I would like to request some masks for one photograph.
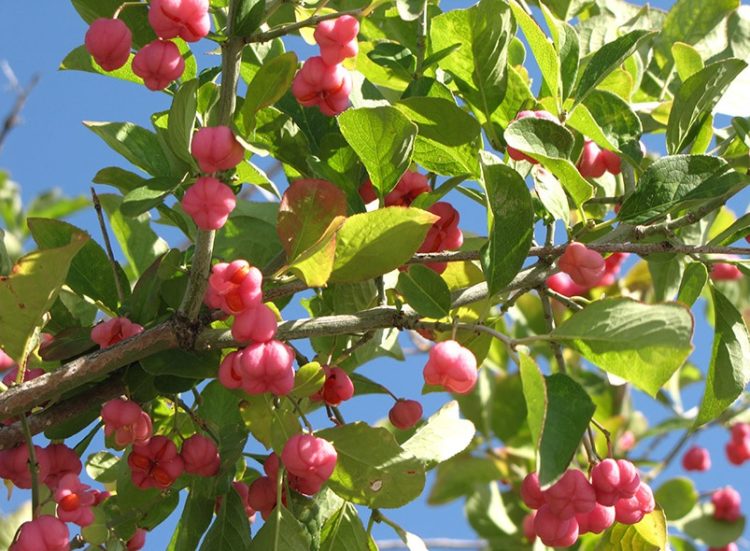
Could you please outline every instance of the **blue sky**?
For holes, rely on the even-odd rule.
[[[170,107],[168,97],[125,82],[89,74],[56,71],[65,54],[82,43],[86,27],[68,1],[40,0],[33,2],[0,2],[0,60],[7,61],[23,85],[35,74],[42,77],[28,101],[21,126],[14,129],[0,154],[0,166],[23,186],[23,197],[27,201],[40,191],[58,186],[68,195],[87,194],[91,179],[98,169],[112,165],[123,166],[123,161],[80,123],[84,120],[113,121],[127,120],[146,126],[151,113]],[[435,508],[426,506],[423,498],[389,515],[406,528],[423,537],[472,538],[473,533],[464,519],[461,502]],[[695,476],[700,491],[706,491],[732,482],[749,496],[748,467],[739,468],[728,465],[723,455],[723,447],[729,437],[724,430],[712,429],[701,435],[698,441],[713,451],[714,466],[711,472]],[[361,372],[386,384],[400,395],[418,398],[421,388],[421,371],[425,358],[417,354],[403,363],[387,360],[371,361]],[[375,422],[386,414],[392,402],[383,396],[358,398],[344,409],[347,418]],[[711,333],[703,318],[703,305],[699,304],[695,311],[698,319],[695,361],[704,370],[708,360]],[[484,233],[484,215],[458,197],[454,197],[462,210],[462,229]],[[148,549],[163,549],[176,521],[174,516],[149,537]],[[655,422],[666,415],[666,410],[650,401],[639,397],[636,404]],[[71,222],[98,236],[92,209],[71,218]],[[15,97],[5,88],[4,78],[0,77],[0,117],[8,111]],[[441,394],[431,394],[422,399],[427,414],[434,412],[447,398]],[[10,502],[0,496],[0,513],[12,510],[27,496],[16,490]],[[386,526],[376,526],[375,538],[393,538],[394,534]],[[651,4],[668,8],[673,2],[662,0]],[[695,404],[700,396],[691,392],[687,404]],[[744,212],[746,203],[733,202],[735,210]],[[672,468],[662,479],[681,473],[679,469]],[[206,58],[198,54],[199,67],[208,66]],[[171,235],[171,244],[176,247],[181,240]],[[301,315],[298,309],[287,316]]]

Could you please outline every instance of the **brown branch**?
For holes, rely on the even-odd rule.
[[[344,15],[351,15],[356,17],[365,15],[370,11],[366,8],[331,13],[322,15],[313,16],[299,22],[281,25],[264,32],[257,32],[245,39],[245,43],[259,43],[269,41],[274,39],[294,32],[306,27],[311,27],[316,25],[320,22],[338,18]]]
[[[17,98],[9,113],[6,117],[0,130],[0,149],[1,151],[5,141],[11,130],[19,124],[20,120],[20,114],[24,107],[29,95],[39,80],[39,75],[33,75],[28,85],[24,88],[19,88],[16,84],[17,94]]]

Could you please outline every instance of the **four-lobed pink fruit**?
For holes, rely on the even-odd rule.
[[[94,516],[92,508],[96,503],[96,491],[89,486],[82,483],[76,474],[70,473],[62,477],[57,488],[54,493],[54,500],[57,505],[57,515],[59,519],[65,522],[71,522],[83,527],[90,525],[94,520]]]
[[[113,437],[115,447],[123,448],[131,444],[146,444],[152,435],[152,422],[150,416],[135,402],[118,398],[109,401],[102,406],[101,413],[106,437]]]
[[[290,474],[304,479],[310,483],[315,492],[319,491],[320,487],[329,479],[335,468],[337,461],[337,453],[332,444],[326,440],[307,434],[298,434],[291,437],[285,444],[281,454],[281,461]]]
[[[389,411],[388,417],[392,425],[398,429],[405,430],[413,427],[421,420],[423,413],[423,409],[421,404],[416,400],[398,399]]]
[[[198,434],[194,434],[183,442],[180,452],[180,455],[183,461],[185,472],[204,477],[211,477],[217,474],[219,470],[221,462],[217,447],[213,440],[205,436]]]
[[[99,18],[92,22],[85,36],[85,47],[100,67],[106,71],[113,71],[125,65],[129,58],[132,45],[132,33],[126,24],[121,20],[117,19]]]
[[[340,63],[346,58],[355,57],[358,52],[357,36],[359,32],[359,23],[357,19],[349,15],[344,15],[338,18],[320,22],[314,32],[314,38],[320,49],[321,57],[326,64],[333,65]]]
[[[636,524],[642,520],[645,515],[651,512],[655,509],[655,502],[651,488],[646,484],[641,482],[633,495],[628,498],[624,497],[619,499],[614,505],[615,511],[615,518],[618,523],[631,525]]]
[[[222,125],[218,126],[201,128],[194,134],[191,144],[191,154],[196,160],[202,172],[209,174],[235,168],[244,158],[245,150],[229,127]]]
[[[9,551],[68,551],[70,548],[70,538],[68,529],[65,522],[53,516],[47,515],[41,515],[35,519],[27,522],[21,525],[15,542],[10,546]]]
[[[324,115],[333,116],[340,114],[347,108],[352,87],[351,73],[340,65],[327,65],[320,56],[315,56],[306,60],[294,79],[292,85],[292,93],[300,104],[306,107],[317,106]]]
[[[730,263],[718,262],[711,265],[710,278],[714,281],[734,281],[742,278],[742,273],[736,265]]]
[[[711,460],[710,455],[707,449],[702,447],[693,446],[685,453],[682,459],[682,464],[684,469],[690,471],[696,471],[700,472],[709,470],[711,466]]]
[[[615,505],[618,500],[632,498],[640,486],[640,477],[636,468],[631,462],[624,460],[605,459],[594,467],[591,472],[591,480],[598,502],[606,506]]]
[[[265,392],[270,392],[278,396],[282,396],[288,394],[294,386],[294,371],[292,366],[294,359],[294,353],[288,345],[276,340],[271,340],[263,343],[255,343],[226,356],[220,365],[218,377],[221,383],[226,387],[232,389],[241,388],[248,394],[261,394]]]
[[[471,391],[476,383],[478,374],[476,359],[471,351],[464,347],[454,340],[449,340],[438,343],[430,350],[427,362],[423,370],[423,375],[426,383],[430,385],[438,385],[443,387],[447,390],[459,394],[465,394]]]
[[[124,317],[116,317],[98,324],[91,330],[91,339],[102,348],[107,348],[121,341],[141,333],[145,330],[141,325],[132,322],[128,319]]]
[[[463,243],[463,234],[458,226],[460,219],[459,213],[450,203],[444,202],[437,202],[427,209],[429,212],[438,216],[438,220],[430,227],[424,240],[418,251],[420,253],[438,252],[448,250],[455,250],[460,248]],[[440,263],[427,263],[426,266],[439,273],[444,272],[448,264],[444,262]]]
[[[594,489],[582,471],[569,468],[557,482],[544,492],[544,500],[553,514],[562,519],[567,519],[579,514],[586,514],[592,511],[596,504],[596,495]]]
[[[174,443],[165,436],[154,436],[146,444],[135,444],[127,459],[128,464],[131,470],[131,478],[134,485],[142,489],[154,488],[165,489],[172,485],[177,478],[183,473],[184,463]]]
[[[310,398],[315,401],[324,401],[327,405],[335,407],[352,398],[354,394],[354,386],[352,381],[348,374],[342,369],[336,366],[323,366],[325,374],[325,380],[323,386],[315,393]]]
[[[385,206],[409,206],[418,196],[431,190],[427,177],[419,172],[407,170],[399,180],[396,186],[385,196],[384,201]],[[359,194],[365,203],[369,203],[377,200],[377,193],[369,177],[361,185],[359,189]]]
[[[139,551],[144,548],[146,541],[146,530],[142,528],[137,528],[133,536],[127,541],[126,546],[127,551]]]
[[[173,42],[157,39],[142,47],[136,54],[132,62],[132,69],[135,74],[142,78],[147,88],[153,91],[163,90],[172,82],[180,78],[184,71],[185,62],[178,48]]]
[[[576,514],[575,518],[579,526],[579,535],[587,533],[601,534],[605,530],[612,526],[615,520],[615,506],[605,506],[597,502],[594,507],[590,512],[581,514]]]
[[[714,492],[711,497],[711,501],[714,507],[713,517],[718,520],[722,520],[732,522],[738,519],[741,515],[741,495],[729,485]]]
[[[730,462],[735,465],[741,465],[750,459],[750,424],[744,423],[736,423],[731,428],[731,441],[727,443],[725,448],[727,457]]]
[[[604,175],[605,172],[609,172],[614,175],[620,174],[621,170],[621,159],[617,154],[608,150],[603,150],[597,144],[591,140],[586,139],[583,147],[581,156],[577,165],[580,175],[586,178],[598,178]]]
[[[148,16],[149,24],[160,38],[174,38],[178,36],[188,42],[195,42],[206,36],[210,31],[209,0],[151,0]]]
[[[250,265],[246,260],[236,260],[230,263],[222,262],[213,266],[208,281],[205,302],[209,307],[223,310],[226,314],[235,315],[261,304],[262,294],[262,284],[263,276],[259,269]]]
[[[185,192],[181,204],[186,213],[190,215],[197,226],[203,230],[217,230],[223,226],[236,205],[236,198],[231,188],[213,177],[206,176],[197,179],[195,183]]]
[[[267,342],[274,338],[277,330],[277,323],[276,316],[273,310],[264,304],[259,304],[258,306],[245,310],[241,313],[236,315],[231,330],[232,336],[236,341],[244,343],[248,342],[261,343]]]
[[[566,247],[564,253],[558,258],[558,266],[564,273],[568,274],[575,283],[584,287],[592,287],[601,279],[605,272],[605,262],[601,254],[586,247],[583,243],[577,242],[572,242]]]
[[[579,528],[575,517],[565,518],[560,518],[551,510],[549,505],[543,505],[536,513],[534,520],[534,530],[537,536],[544,544],[553,547],[568,547],[574,544],[578,538],[579,534]]]

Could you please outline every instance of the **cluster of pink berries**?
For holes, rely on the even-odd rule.
[[[438,252],[459,249],[463,243],[463,234],[458,226],[460,219],[459,212],[448,202],[438,202],[426,209],[439,217],[430,229],[418,251],[420,253]],[[385,206],[410,206],[419,195],[430,192],[431,188],[426,177],[418,172],[407,170],[393,190],[388,193],[384,199]],[[359,193],[365,203],[370,203],[377,200],[376,191],[369,178],[359,187]],[[441,274],[447,267],[447,263],[430,263],[425,265]]]
[[[581,534],[591,532],[599,535],[616,521],[622,524],[636,524],[647,514],[654,510],[655,502],[650,487],[642,481],[634,465],[626,460],[605,459],[592,468],[590,482],[582,471],[570,469],[553,485],[546,490],[542,490],[536,473],[529,474],[524,480],[521,487],[521,498],[528,507],[535,510],[524,519],[524,533],[531,542],[537,537],[546,545],[554,547],[568,547],[573,545]]]
[[[181,203],[183,208],[192,218],[198,228],[205,230],[217,230],[223,226],[236,205],[236,198],[232,189],[213,176],[202,176],[186,191]],[[191,144],[191,152],[203,173],[212,175],[218,172],[234,169],[244,158],[244,149],[228,126],[203,127],[194,134]]]
[[[286,470],[287,479],[290,487],[299,493],[310,496],[319,492],[325,482],[329,479],[335,468],[337,460],[337,453],[333,446],[326,440],[307,434],[298,434],[291,437],[286,443],[281,454],[281,462]],[[279,467],[279,458],[275,453],[271,453],[264,463],[265,476],[260,477],[252,482],[249,488],[247,502],[254,510],[259,511],[265,520],[276,506],[277,498],[277,479]],[[282,491],[282,503],[286,504],[286,494]]]
[[[314,33],[314,38],[320,49],[320,55],[307,59],[296,75],[292,84],[292,93],[300,104],[306,107],[317,106],[324,115],[333,116],[340,114],[347,108],[352,87],[352,80],[350,72],[340,64],[347,58],[354,57],[358,54],[357,36],[359,32],[359,21],[348,14],[334,19],[320,22]]]
[[[558,265],[562,271],[551,276],[546,280],[549,288],[565,296],[571,296],[582,295],[592,288],[600,286],[610,286],[615,282],[623,263],[629,255],[628,253],[614,253],[604,259],[600,253],[587,248],[583,243],[573,242],[567,246],[565,251],[558,260]]]
[[[220,459],[216,445],[211,439],[199,434],[195,434],[185,440],[179,452],[172,440],[163,436],[152,436],[152,422],[148,414],[135,402],[118,398],[104,404],[101,412],[106,437],[112,439],[113,447],[120,449],[132,444],[132,449],[127,459],[133,484],[141,489],[154,488],[166,489],[184,472],[205,477],[214,476],[219,471]]]
[[[744,423],[736,423],[731,428],[731,440],[726,445],[725,449],[728,460],[735,465],[741,465],[750,459],[750,424]]]
[[[188,42],[195,42],[206,36],[210,32],[209,0],[151,0],[148,15],[149,23],[159,38],[141,48],[132,59],[132,71],[144,80],[145,85],[151,90],[162,90],[184,73],[185,62],[176,44],[169,39],[179,37]],[[132,33],[125,23],[119,19],[99,18],[92,23],[85,36],[85,46],[98,65],[106,71],[113,71],[127,64],[132,46]]]

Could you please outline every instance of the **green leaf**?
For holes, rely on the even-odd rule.
[[[574,27],[563,21],[557,19],[544,4],[541,4],[542,11],[552,36],[555,47],[560,61],[561,91],[561,97],[566,98],[571,94],[578,72],[580,52],[580,47],[578,34]]]
[[[393,189],[410,164],[418,127],[397,109],[389,105],[371,108],[349,109],[338,117],[339,126],[344,137],[363,163],[375,188],[384,196]]]
[[[541,437],[545,419],[547,401],[547,388],[544,377],[535,361],[527,353],[521,352],[519,354],[520,364],[519,369],[521,377],[523,391],[527,412],[527,420],[531,435],[531,442],[534,447],[538,446]]]
[[[150,228],[150,217],[148,213],[144,213],[136,217],[125,216],[121,211],[121,198],[115,195],[105,194],[99,196],[100,201],[110,220],[111,230],[123,251],[128,264],[125,268],[126,272],[133,280],[146,271],[155,260],[169,249],[168,245]]]
[[[397,8],[400,18],[405,21],[412,21],[418,18],[423,12],[426,2],[423,0],[396,0]]]
[[[170,176],[170,165],[155,134],[141,127],[129,122],[100,122],[84,121],[84,125],[104,140],[111,148],[137,167],[154,176]]]
[[[353,551],[369,551],[371,541],[354,506],[349,503],[344,503],[339,510],[327,520],[321,529],[321,537],[320,551],[336,551],[340,550]]]
[[[248,86],[248,90],[238,116],[243,122],[245,132],[249,132],[256,128],[256,115],[260,110],[273,105],[289,90],[297,69],[297,55],[292,52],[287,52],[272,59],[263,64]]]
[[[89,238],[85,233],[75,231],[65,245],[33,252],[19,259],[15,265],[10,276],[0,278],[0,347],[12,358],[18,362],[24,362],[31,351],[29,347],[33,339],[36,329],[42,325],[44,316],[54,303],[59,291],[66,279],[71,262],[84,245],[88,242]]]
[[[470,525],[480,536],[491,539],[517,533],[517,526],[510,517],[497,484],[493,483],[479,487],[466,499],[464,511]]]
[[[269,107],[259,111],[256,115],[256,126],[254,135],[251,129],[246,130],[243,135],[248,142],[258,149],[269,152],[274,158],[292,167],[303,176],[311,174],[307,162],[310,149],[307,139],[304,134],[290,116],[273,107]]]
[[[194,551],[197,547],[212,519],[217,499],[201,496],[191,490],[185,502],[182,513],[166,551]],[[234,489],[229,493],[234,494]]]
[[[684,272],[678,293],[677,300],[691,307],[700,296],[704,287],[708,280],[708,271],[705,265],[699,262],[692,262],[687,265]]]
[[[480,148],[480,127],[475,118],[448,99],[434,97],[412,97],[400,100],[395,107],[419,127],[414,149],[414,160],[428,170],[442,175],[458,176],[466,174],[479,175],[478,153]]]
[[[317,436],[330,441],[336,449],[338,456],[336,467],[328,483],[329,488],[343,498],[352,502],[374,508],[393,508],[400,507],[411,501],[421,494],[425,483],[424,469],[418,459],[406,452],[397,444],[393,435],[386,429],[379,427],[372,427],[362,422],[357,422],[317,432]]]
[[[397,42],[389,41],[381,41],[376,44],[372,50],[367,53],[367,57],[375,63],[388,68],[399,74],[403,79],[407,80],[411,78],[416,69],[416,58],[408,48]]]
[[[727,228],[711,239],[707,244],[710,245],[717,245],[722,246],[731,244],[750,235],[750,214],[745,214],[736,220]]]
[[[337,236],[336,255],[330,282],[358,282],[384,274],[401,266],[419,249],[430,227],[438,218],[434,215],[422,209],[398,207],[388,207],[348,217]]]
[[[241,0],[238,5],[232,30],[233,36],[244,37],[248,37],[259,28],[263,21],[266,5],[264,0]]]
[[[118,307],[118,299],[117,290],[111,265],[106,253],[94,240],[89,239],[71,262],[65,282],[76,293],[87,296],[94,300],[100,301],[115,312]],[[72,225],[62,221],[37,218],[28,218],[27,223],[32,236],[40,248],[46,249],[64,246],[69,243],[73,237],[84,232]],[[127,281],[122,273],[121,280],[123,287],[128,288]]]
[[[171,149],[180,159],[192,165],[196,164],[190,152],[190,146],[194,129],[197,109],[197,93],[199,82],[196,78],[183,83],[179,88],[175,95],[169,112],[167,133]]]
[[[302,526],[291,512],[282,505],[280,510],[274,509],[268,519],[253,539],[251,551],[310,551],[309,537]]]
[[[663,510],[667,520],[671,521],[679,519],[685,516],[691,511],[698,501],[698,493],[693,482],[689,478],[679,477],[668,480],[657,489],[654,494],[655,500]]]
[[[547,401],[539,445],[538,469],[540,484],[545,487],[555,482],[566,470],[578,448],[596,407],[586,392],[581,386],[568,376],[563,374],[555,374],[545,378]],[[540,429],[532,428],[532,434]]]
[[[482,113],[485,119],[489,119],[505,97],[507,85],[507,57],[508,45],[513,35],[513,24],[510,11],[506,3],[500,0],[481,0],[477,5],[467,9],[457,9],[445,12],[432,19],[430,25],[430,39],[432,51],[436,52],[450,48],[457,44],[462,45],[459,49],[439,61],[440,67],[452,74],[461,93],[474,110]]]
[[[160,177],[151,179],[146,181],[144,186],[132,190],[124,195],[120,211],[126,216],[137,216],[146,212],[154,208],[163,203],[166,197],[180,186],[180,180],[171,178]]]
[[[489,241],[482,250],[481,263],[487,282],[490,296],[496,294],[513,280],[524,264],[533,240],[534,210],[530,193],[524,180],[517,171],[504,164],[483,164],[482,168],[484,185],[489,205],[488,228]]]
[[[138,84],[143,86],[143,80],[134,73],[131,68],[134,55],[131,54],[129,59],[121,68],[108,72],[104,70],[97,64],[96,64],[84,45],[81,45],[68,53],[59,66],[59,70],[74,70],[92,73],[120,79]]]
[[[232,216],[217,235],[214,250],[214,256],[229,260],[240,257],[245,259],[253,265],[263,267],[280,254],[284,253],[275,226],[259,218],[252,216]]]
[[[677,0],[667,14],[659,38],[661,43],[667,48],[676,42],[681,41],[688,44],[695,44],[705,37],[728,15],[739,7],[741,0],[717,0],[707,3],[701,0]]]
[[[475,433],[475,427],[469,420],[461,419],[457,401],[451,401],[443,406],[422,425],[415,432],[402,446],[404,450],[410,453],[430,468],[449,459],[466,449],[472,441]]]
[[[728,59],[709,64],[682,83],[675,95],[670,113],[666,131],[667,151],[671,154],[680,153],[696,139],[704,118],[709,115],[731,83],[748,64],[743,61],[736,59]]]
[[[643,130],[640,120],[626,101],[611,92],[603,90],[593,90],[586,98],[583,103],[576,106],[566,123],[596,142],[602,147],[621,151],[633,159],[639,162],[641,153],[640,146],[638,142]]]
[[[682,42],[677,42],[672,45],[671,51],[674,58],[676,67],[680,80],[685,81],[690,77],[704,68],[704,63],[702,58],[696,49],[689,45]]]
[[[468,454],[461,454],[445,462],[439,464],[436,470],[436,477],[427,501],[431,505],[440,505],[472,493],[478,485],[487,485],[501,478],[503,473],[496,460],[484,457],[475,457]]]
[[[249,522],[241,498],[235,489],[231,488],[227,494],[223,497],[222,506],[206,536],[200,548],[201,551],[223,550],[230,551],[245,551],[251,547]]]
[[[118,465],[121,460],[120,458],[106,451],[102,451],[93,454],[88,457],[85,466],[86,474],[98,482],[103,484],[116,482],[117,474]]]
[[[517,374],[500,374],[494,376],[494,385],[489,410],[489,420],[492,430],[496,436],[505,442],[509,442],[523,430],[527,423],[527,411],[522,386],[521,377]]]
[[[718,548],[725,546],[741,537],[744,532],[746,521],[744,516],[735,521],[731,522],[713,519],[713,508],[709,506],[698,506],[688,516],[680,520],[677,524],[685,534],[706,545],[711,547]]]
[[[664,514],[660,509],[656,510],[648,514],[638,523],[634,525],[625,525],[617,523],[603,535],[595,549],[603,551],[659,551],[667,548],[667,526]]]
[[[539,67],[546,87],[550,90],[553,98],[559,98],[561,86],[560,63],[557,52],[554,46],[544,33],[538,23],[514,0],[510,4],[514,17],[521,28]]]
[[[407,303],[423,316],[438,319],[448,315],[451,304],[451,296],[450,291],[446,283],[436,272],[425,266],[419,265],[411,265],[409,270],[400,272],[398,279],[397,289],[404,297]]]
[[[295,373],[294,386],[291,395],[298,399],[305,398],[321,389],[326,379],[325,372],[319,363],[314,361],[301,366]]]
[[[678,209],[687,201],[699,196],[718,197],[734,186],[738,175],[731,171],[724,160],[715,156],[693,155],[677,155],[658,158],[642,175],[636,189],[624,202],[618,216],[624,223],[639,224],[654,220]]]
[[[678,304],[662,304],[650,305],[619,298],[595,301],[559,325],[551,334],[552,339],[563,342],[581,354],[589,361],[608,372],[623,378],[649,394],[654,396],[684,362],[692,351],[693,319],[688,308]]]
[[[273,449],[279,453],[290,436],[299,432],[300,427],[297,415],[292,409],[288,402],[283,402],[277,408],[268,394],[247,396],[240,405],[240,414],[244,422],[245,428],[261,443],[268,449]]]
[[[593,54],[583,71],[575,91],[575,104],[582,102],[588,94],[600,84],[604,78],[623,63],[638,47],[642,41],[653,36],[655,33],[644,30],[634,30],[606,44]]]
[[[750,338],[742,315],[727,297],[712,285],[711,287],[714,309],[714,318],[715,332],[708,375],[706,380],[705,391],[695,423],[696,427],[715,419],[739,397],[750,380],[750,365],[747,360],[750,356]]]
[[[577,169],[569,159],[574,141],[572,134],[562,126],[551,121],[529,117],[512,123],[506,128],[504,135],[507,145],[525,153],[538,161],[558,178],[578,207],[593,195],[592,186],[582,177]]]

